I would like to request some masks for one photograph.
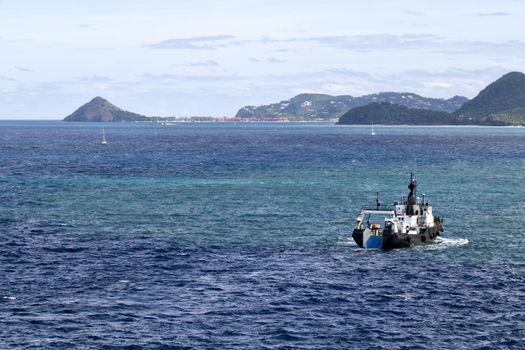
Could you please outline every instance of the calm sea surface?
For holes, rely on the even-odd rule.
[[[525,333],[525,128],[441,127],[375,127],[377,136],[371,137],[369,128],[313,124],[180,124],[172,126],[145,124],[105,124],[108,145],[100,145],[101,125],[54,122],[0,122],[0,349],[501,349],[524,349]],[[445,232],[439,242],[428,247],[385,252],[362,251],[352,242],[352,224],[362,204],[373,203],[378,190],[383,204],[390,204],[406,193],[410,171],[418,173],[420,196],[424,192],[438,214],[445,218]]]

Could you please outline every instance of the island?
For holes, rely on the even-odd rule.
[[[146,121],[152,120],[146,116],[124,110],[112,104],[102,97],[95,97],[90,101],[83,105],[70,115],[63,119],[64,121],[71,122],[123,122]]]

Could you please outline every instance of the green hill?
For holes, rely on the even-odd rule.
[[[365,106],[354,108],[350,110],[342,116],[337,123],[342,125],[346,124],[361,125],[366,124],[397,125],[435,125],[454,124],[453,117],[451,114],[444,112],[410,108],[389,103],[372,103]]]
[[[89,102],[83,105],[70,115],[63,119],[64,121],[87,122],[111,122],[134,121],[146,121],[150,120],[148,117],[120,109],[106,100],[100,97],[95,97]]]
[[[466,103],[459,109],[455,113],[458,124],[473,124],[502,125],[525,124],[525,74],[518,72],[511,72],[503,76],[483,89],[476,97]]]

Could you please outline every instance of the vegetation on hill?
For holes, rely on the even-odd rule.
[[[286,118],[294,120],[308,120],[338,118],[350,109],[367,105],[373,102],[386,102],[411,108],[415,108],[448,112],[453,112],[466,102],[468,99],[464,97],[458,96],[448,99],[441,99],[427,98],[411,93],[382,92],[382,93],[367,95],[359,97],[355,97],[346,95],[340,96],[335,96],[320,94],[303,94],[296,96],[292,99],[273,104],[260,106],[248,106],[239,110],[236,117],[245,118]]]
[[[450,113],[420,109],[415,109],[389,103],[374,103],[368,105],[351,109],[340,118],[338,124],[371,124],[394,125],[433,125],[454,124],[453,117]]]
[[[475,98],[469,101],[465,97],[456,96],[450,99],[432,99],[409,93],[386,92],[359,97],[345,96],[334,96],[318,94],[301,94],[289,100],[274,104],[259,107],[249,106],[241,109],[237,114],[237,118],[280,118],[291,120],[323,120],[340,117],[338,124],[374,124],[397,125],[401,124],[418,125],[443,125],[447,124],[466,125],[525,125],[525,74],[518,72],[510,72],[484,88]],[[120,109],[101,97],[96,97],[63,120],[68,121],[99,122],[144,121],[160,121],[167,118],[152,118]]]
[[[456,125],[493,125],[497,126],[512,125],[525,125],[525,74],[517,72],[511,72],[503,76],[483,89],[475,98],[467,102],[453,114],[441,112],[410,108],[399,105],[384,103],[372,103],[368,105],[351,109],[341,117],[338,124],[384,124],[388,125],[403,124],[422,125],[420,124],[433,125],[447,124]]]
[[[525,74],[518,72],[511,72],[503,76],[483,89],[475,98],[467,102],[455,113],[459,124],[477,124],[500,125],[524,124],[525,118]]]
[[[525,107],[514,108],[509,110],[493,113],[484,119],[484,124],[491,125],[525,125]]]

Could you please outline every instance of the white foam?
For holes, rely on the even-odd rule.
[[[470,240],[463,238],[448,238],[439,236],[434,240],[432,244],[422,246],[418,246],[414,249],[426,249],[424,250],[445,249],[463,246],[468,244]],[[359,248],[355,242],[351,237],[347,239],[339,239],[336,244],[342,246],[353,247],[357,248],[356,251],[367,250],[362,248]]]
[[[427,249],[444,249],[462,246],[466,245],[469,243],[468,239],[460,238],[454,238],[438,237],[434,240],[434,244],[431,244],[424,247]]]
[[[12,296],[4,296],[3,299],[6,299],[12,301],[16,300],[16,297]]]
[[[337,241],[337,245],[344,246],[353,246],[357,247],[357,245],[353,239],[351,238],[347,238],[345,239],[341,239]]]
[[[395,295],[400,298],[401,298],[405,301],[409,301],[413,299],[414,298],[414,294],[413,294],[406,292],[404,293]]]

